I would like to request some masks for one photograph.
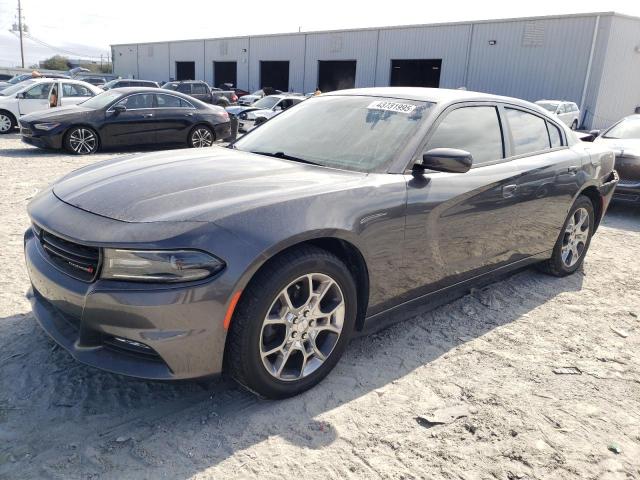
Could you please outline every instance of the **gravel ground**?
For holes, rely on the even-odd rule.
[[[16,134],[0,137],[0,414],[0,478],[259,478],[521,479],[640,479],[640,208],[614,205],[593,241],[582,273],[558,280],[528,269],[432,312],[405,321],[378,334],[354,340],[339,365],[320,386],[296,398],[278,402],[258,400],[226,380],[169,384],[133,380],[78,365],[38,328],[24,296],[29,284],[22,257],[22,234],[28,224],[25,205],[40,188],[73,169],[117,154],[103,154],[82,158],[43,152],[21,144]]]

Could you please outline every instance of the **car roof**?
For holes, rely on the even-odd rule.
[[[417,101],[426,101],[436,103],[451,103],[467,101],[493,101],[527,105],[533,105],[529,102],[515,98],[459,89],[430,88],[418,87],[373,87],[333,91],[321,95],[326,96],[365,96],[382,97],[403,99]]]

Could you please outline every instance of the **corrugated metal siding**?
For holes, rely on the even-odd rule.
[[[378,34],[378,30],[369,30],[365,31],[353,31],[322,33],[307,34],[305,65],[304,92],[314,91],[318,83],[318,61],[325,60],[356,60],[356,70],[355,87],[366,87],[374,85],[376,65],[376,49]]]
[[[113,47],[113,59],[114,73],[124,78],[131,78],[135,77],[138,78],[138,62],[137,57],[138,49],[138,45],[133,44],[131,45],[119,45]]]
[[[563,99],[580,103],[591,46],[595,17],[568,17],[570,18],[546,19],[474,24],[467,88],[474,90],[521,98],[532,101],[543,99]],[[491,45],[489,41],[496,41],[495,45]]]
[[[390,82],[391,60],[398,59],[442,59],[440,87],[445,88],[456,88],[464,85],[467,51],[471,27],[470,25],[456,25],[454,26],[439,26],[416,28],[408,28],[389,30],[381,30],[378,44],[377,67],[375,86],[388,86]]]
[[[237,61],[237,87],[245,89],[248,89],[248,58],[249,40],[246,36],[245,38],[205,40],[205,73],[204,80],[212,85],[214,79],[213,66],[214,61]]]
[[[249,51],[249,90],[254,90],[262,87],[260,77],[260,61],[289,61],[289,88],[293,91],[302,91],[303,83],[304,61],[304,52],[305,34],[288,34],[290,35],[254,37],[251,37]]]
[[[169,58],[169,43],[155,43],[157,44],[141,45],[138,46],[138,65],[139,69],[138,78],[159,81],[168,81],[170,77]]]
[[[204,40],[198,40],[196,41],[174,42],[170,42],[169,49],[169,73],[170,78],[176,78],[176,61],[195,61],[195,79],[205,79],[204,56]]]
[[[601,76],[595,110],[587,113],[587,119],[591,128],[605,128],[623,117],[634,113],[635,108],[640,106],[640,50],[640,20],[621,17],[613,17],[607,45],[607,50]]]

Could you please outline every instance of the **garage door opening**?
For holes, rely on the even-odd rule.
[[[441,67],[442,59],[416,59],[414,60],[391,60],[391,73],[390,86],[434,87],[435,88],[439,87]]]
[[[260,88],[269,87],[283,91],[289,91],[289,61],[260,61]]]
[[[176,61],[176,80],[180,81],[181,80],[195,80],[195,62],[191,61]]]
[[[214,86],[220,88],[224,88],[222,84],[229,83],[235,87],[237,87],[237,62],[219,62],[213,61],[213,70]]]
[[[355,88],[356,65],[356,61],[347,60],[349,61],[319,61],[318,78],[318,86],[322,92],[326,92],[336,90]]]

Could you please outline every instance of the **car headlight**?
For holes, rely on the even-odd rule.
[[[60,123],[39,123],[34,125],[35,130],[36,129],[48,131],[53,129],[60,125]]]
[[[142,250],[104,249],[104,257],[101,278],[106,279],[147,282],[180,282],[200,280],[213,275],[223,269],[225,265],[223,261],[207,253],[194,250]]]

